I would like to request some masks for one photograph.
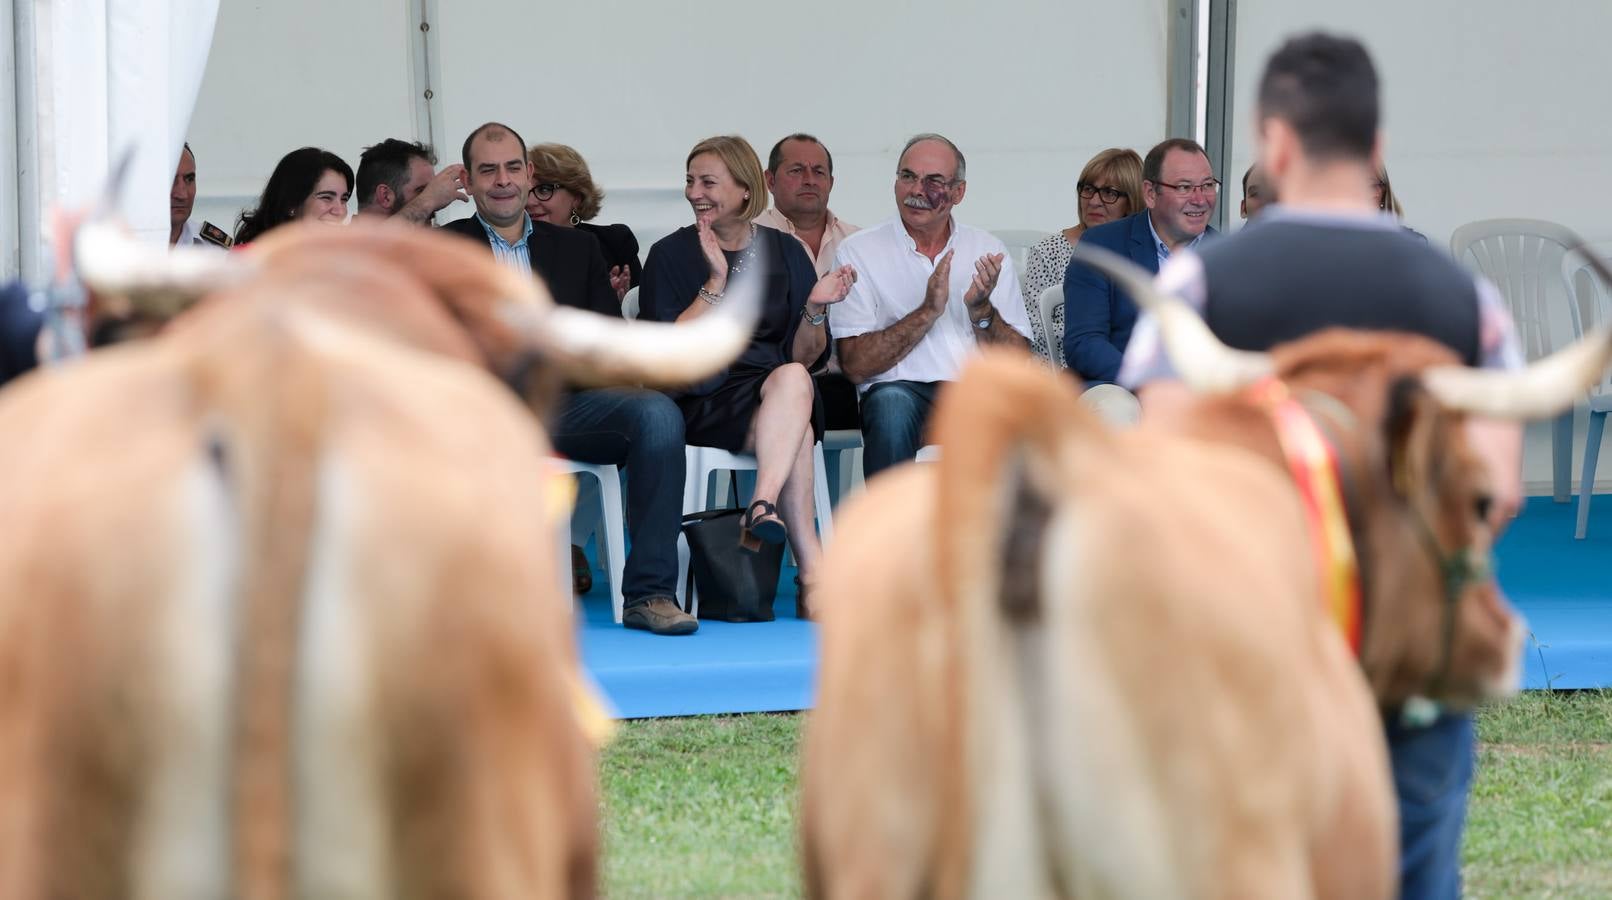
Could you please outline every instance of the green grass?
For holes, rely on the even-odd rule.
[[[795,821],[797,802],[795,770],[802,718],[791,714],[629,721],[608,749],[603,762],[605,859],[603,891],[608,898],[798,897]],[[1464,857],[1468,896],[1476,898],[1612,898],[1612,692],[1534,693],[1486,710],[1479,717],[1479,768],[1470,809]]]
[[[793,715],[744,715],[626,722],[606,752],[602,768],[604,799],[604,895],[611,898],[736,897],[794,897],[799,895],[794,821],[797,804],[795,775],[800,718]]]
[[[1475,898],[1612,898],[1612,691],[1567,693],[1532,693],[1480,715],[1478,773],[1472,800],[1464,850],[1468,895]]]

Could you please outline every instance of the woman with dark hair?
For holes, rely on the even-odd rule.
[[[533,221],[544,221],[562,227],[571,227],[593,234],[600,244],[610,270],[610,282],[619,299],[625,296],[628,289],[639,285],[642,273],[636,237],[628,226],[623,224],[596,225],[589,221],[599,214],[605,192],[593,181],[588,165],[573,147],[557,143],[542,143],[529,148],[528,158],[532,166],[531,186],[526,201],[526,210]]]
[[[337,154],[315,147],[303,147],[285,155],[275,167],[255,208],[241,211],[233,244],[239,246],[255,239],[271,229],[292,220],[306,220],[340,224],[346,221],[348,203],[354,187],[354,172]]]

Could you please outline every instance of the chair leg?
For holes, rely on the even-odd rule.
[[[819,441],[814,448],[814,468],[813,489],[816,521],[820,541],[825,545],[830,541],[833,533],[832,512],[832,501],[823,445]]]
[[[1587,534],[1588,513],[1593,492],[1596,466],[1608,412],[1591,411],[1588,419],[1586,438],[1578,501],[1575,535],[1575,539],[1584,539]]]
[[[600,494],[603,524],[598,542],[602,566],[607,576],[615,623],[620,624],[622,620],[624,600],[622,589],[623,585],[625,554],[624,519],[620,475],[618,470],[607,470],[607,474],[600,478]]]
[[[1574,411],[1570,409],[1552,421],[1552,456],[1553,490],[1554,502],[1565,503],[1570,500],[1570,477],[1573,438]]]

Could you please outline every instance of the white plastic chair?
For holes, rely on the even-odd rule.
[[[1031,230],[1011,229],[991,232],[994,236],[1003,242],[1013,263],[1021,291],[1024,287],[1024,279],[1027,268],[1027,261],[1029,250],[1047,236],[1046,232]],[[974,264],[974,260],[967,260],[966,264],[971,272]],[[954,267],[966,261],[954,260]]]
[[[1563,259],[1563,273],[1570,301],[1569,308],[1575,340],[1604,323],[1612,319],[1612,288],[1590,266],[1575,255]],[[1612,410],[1612,373],[1607,373],[1589,392],[1589,415],[1584,447],[1576,515],[1575,539],[1584,539],[1587,534],[1588,517],[1601,443],[1608,415]],[[1612,258],[1607,258],[1606,263],[1612,266]]]
[[[1564,343],[1553,338],[1550,326],[1552,301],[1564,252],[1577,238],[1566,227],[1551,222],[1527,219],[1496,219],[1471,222],[1456,229],[1451,238],[1451,251],[1457,260],[1475,267],[1499,289],[1516,324],[1526,357],[1531,361],[1549,354]],[[1573,428],[1573,413],[1570,409],[1552,423],[1552,455],[1553,497],[1561,504],[1569,500]]]
[[[683,511],[689,513],[713,508],[712,504],[725,499],[728,486],[726,477],[729,473],[754,472],[758,465],[757,459],[751,454],[738,454],[712,447],[690,445],[686,447],[686,472]],[[832,538],[832,510],[824,461],[824,449],[821,441],[814,446],[813,502],[819,540],[826,545]],[[685,609],[696,616],[698,611],[698,599],[688,580],[689,553],[686,541],[680,537],[678,590]],[[722,475],[724,479],[713,491],[711,484],[713,475]],[[682,594],[686,587],[688,596]]]
[[[623,317],[630,320],[638,318],[639,308],[639,301],[638,297],[639,289],[638,285],[629,289],[624,296],[622,302],[622,313]]]
[[[836,505],[862,484],[861,471],[863,439],[860,429],[841,429],[826,431],[821,445],[825,460],[834,473],[829,483],[831,504]]]
[[[579,485],[576,508],[572,517],[572,543],[584,545],[589,534],[596,536],[602,565],[607,575],[615,623],[621,623],[623,614],[623,576],[625,557],[624,513],[619,468],[614,465],[597,465],[568,460],[559,460],[562,470],[580,476],[591,476],[597,483],[597,490],[585,490]],[[569,552],[562,559],[569,561]]]
[[[1040,317],[1047,341],[1050,360],[1060,368],[1066,368],[1063,347],[1063,339],[1065,320],[1063,287],[1061,283],[1048,286],[1038,298]]]

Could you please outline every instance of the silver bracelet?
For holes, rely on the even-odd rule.
[[[717,305],[721,300],[724,294],[720,293],[713,294],[702,286],[698,290],[698,296],[711,305]]]

